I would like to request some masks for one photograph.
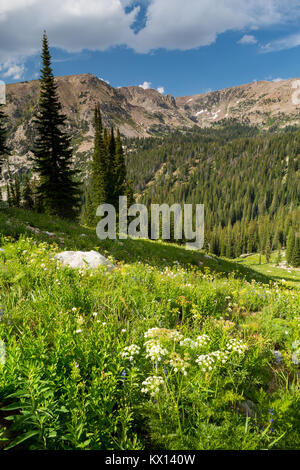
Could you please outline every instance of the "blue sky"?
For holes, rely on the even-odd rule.
[[[50,3],[39,0],[1,0],[0,15],[0,79],[7,83],[38,78],[40,66],[40,42],[43,29],[47,29],[52,54],[54,75],[91,73],[106,80],[113,86],[141,85],[158,89],[162,92],[178,96],[200,93],[259,80],[271,80],[300,77],[300,0],[139,0],[54,0]]]

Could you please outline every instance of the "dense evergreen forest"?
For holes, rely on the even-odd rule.
[[[217,124],[211,128],[187,130],[183,133],[177,132],[165,138],[135,139],[127,142],[127,163],[129,176],[135,183],[135,190],[138,194],[139,201],[147,204],[154,203],[189,203],[205,205],[205,241],[207,250],[218,255],[236,257],[243,253],[260,252],[268,256],[270,251],[286,246],[289,229],[292,228],[296,238],[299,231],[300,217],[300,167],[299,163],[300,151],[300,132],[294,129],[266,134],[261,134],[256,127],[231,121],[226,123]]]

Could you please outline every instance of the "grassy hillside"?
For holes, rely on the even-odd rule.
[[[299,448],[299,328],[300,294],[296,287],[283,282],[273,282],[272,273],[258,272],[250,267],[171,245],[143,240],[99,241],[93,230],[25,211],[2,209],[0,213],[0,338],[2,346],[0,357],[0,448],[53,449],[264,449],[271,448],[292,449]],[[54,254],[65,249],[96,250],[109,257],[118,265],[114,271],[61,268],[53,259]]]
[[[234,260],[242,266],[247,266],[254,270],[271,278],[275,281],[283,283],[287,283],[295,288],[300,289],[300,269],[291,267],[284,264],[285,260],[285,252],[282,253],[282,261],[278,264],[277,260],[278,252],[271,253],[270,262],[271,263],[267,263],[263,255],[260,263],[260,254],[254,254],[250,255],[243,259],[239,258]]]

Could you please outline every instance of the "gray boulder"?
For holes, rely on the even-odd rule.
[[[117,267],[104,257],[104,256],[97,252],[92,250],[87,252],[79,251],[65,251],[53,256],[62,263],[63,266],[68,266],[72,268],[80,268],[85,267],[90,269],[99,267],[100,266],[105,266],[108,270],[112,270]]]

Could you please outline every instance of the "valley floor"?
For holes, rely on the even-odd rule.
[[[19,210],[1,209],[0,217],[0,449],[18,448],[27,449],[185,449],[190,450],[213,449],[298,449],[300,445],[299,395],[300,357],[300,311],[299,272],[258,264],[255,257],[230,261],[187,250],[179,246],[143,240],[99,241],[93,230],[56,219],[48,220],[45,216]],[[65,250],[90,250],[95,249],[118,265],[114,271],[63,268],[52,258],[55,253]]]

